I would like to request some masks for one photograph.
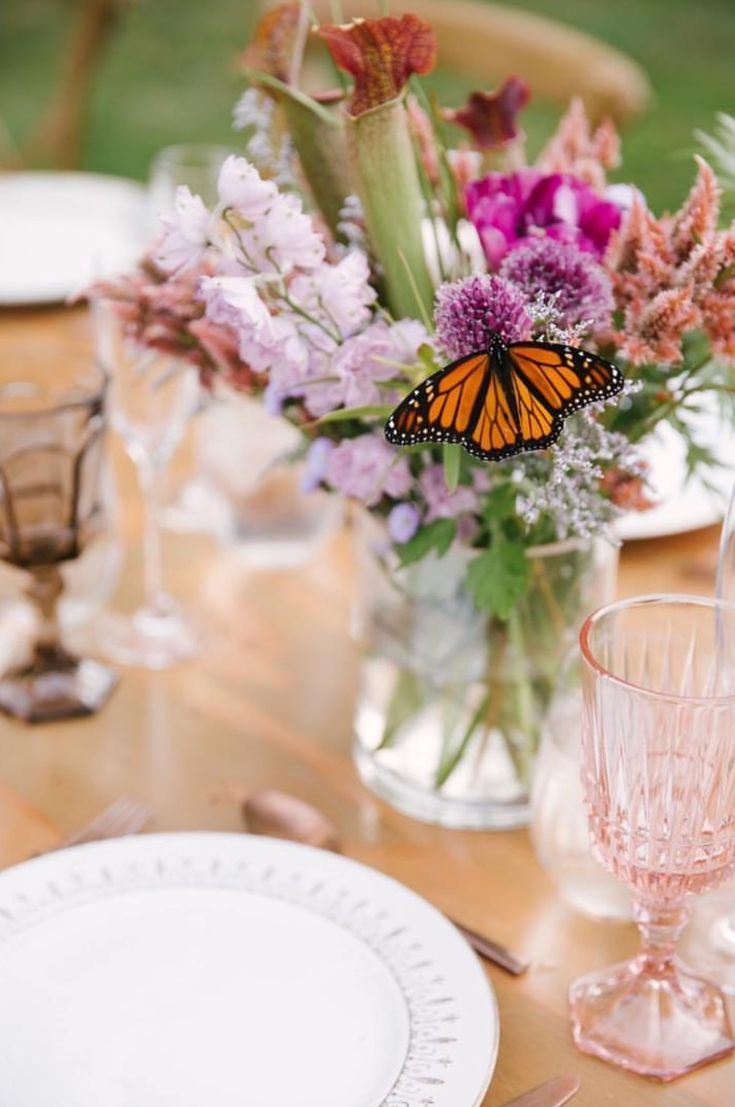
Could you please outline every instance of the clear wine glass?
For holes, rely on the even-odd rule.
[[[705,897],[696,906],[682,941],[682,949],[687,961],[709,978],[713,979],[728,993],[735,994],[735,886],[731,885],[719,892]],[[716,582],[716,595],[718,599],[735,603],[735,485],[721,531]]]
[[[585,621],[580,638],[584,666],[582,748],[582,772],[592,840],[599,859],[633,891],[635,917],[641,933],[641,950],[633,960],[578,979],[569,995],[575,1041],[582,1050],[643,1075],[667,1081],[735,1050],[735,1041],[721,990],[685,969],[676,956],[676,945],[688,917],[688,897],[715,887],[735,875],[735,759],[732,754],[735,725],[735,605],[701,597],[651,596],[622,601],[603,609]]]
[[[225,145],[205,143],[187,143],[164,147],[156,153],[150,165],[148,185],[148,205],[152,236],[157,236],[160,230],[160,217],[169,214],[173,206],[177,187],[184,185],[201,198],[208,207],[214,207],[218,200],[217,184],[220,170],[226,157],[240,153],[237,149]],[[184,533],[203,533],[220,537],[231,523],[231,511],[227,499],[203,473],[195,472],[177,489],[173,501],[162,506],[161,522],[168,529]],[[210,396],[202,390],[199,397],[196,414],[200,414],[209,408]]]
[[[144,604],[130,618],[111,616],[105,621],[103,646],[106,653],[120,662],[155,669],[164,668],[196,653],[199,643],[193,620],[164,587],[160,532],[160,502],[161,478],[184,433],[188,420],[195,409],[199,392],[198,375],[195,368],[173,355],[140,345],[129,333],[121,306],[112,300],[98,299],[93,304],[93,316],[100,360],[111,376],[111,423],[136,467],[144,503]]]

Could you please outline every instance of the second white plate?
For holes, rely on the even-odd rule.
[[[478,1107],[491,1078],[498,1045],[498,1012],[479,963],[449,922],[406,888],[349,860],[291,844],[239,835],[183,834],[146,836],[79,847],[40,858],[0,875],[0,1039],[3,1043],[0,1096],[3,1107],[154,1107],[426,1107]]]
[[[61,302],[95,279],[115,275],[133,267],[144,248],[149,233],[146,191],[140,182],[101,174],[69,172],[25,172],[0,174],[0,305],[38,304]]]

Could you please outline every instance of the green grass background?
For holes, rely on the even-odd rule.
[[[145,177],[152,154],[161,146],[182,141],[237,141],[230,128],[231,107],[242,86],[237,70],[239,54],[253,27],[257,6],[254,0],[138,0],[126,18],[105,58],[96,88],[84,161],[87,169]],[[540,0],[509,1],[508,5],[543,13],[587,31],[624,50],[641,63],[653,85],[656,100],[647,114],[629,126],[624,135],[625,168],[620,177],[637,181],[657,209],[679,203],[691,180],[694,127],[711,128],[715,111],[735,112],[735,0],[556,0],[554,4]],[[0,114],[14,136],[21,137],[40,109],[59,64],[72,0],[4,0],[0,5]],[[554,120],[555,112],[537,103],[528,113],[527,124],[532,151]],[[431,78],[449,102],[458,102],[467,86],[459,74],[439,74]]]

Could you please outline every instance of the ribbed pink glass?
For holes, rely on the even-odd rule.
[[[636,959],[577,980],[569,991],[574,1037],[580,1049],[646,1076],[667,1081],[735,1050],[735,1042],[720,989],[694,976],[675,956],[676,942],[687,920],[687,897],[716,886],[735,874],[735,605],[697,597],[651,596],[618,602],[588,618],[580,637],[584,662],[583,779],[593,842],[600,860],[633,891],[642,943]]]

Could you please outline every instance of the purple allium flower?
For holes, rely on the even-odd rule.
[[[318,437],[312,443],[307,453],[304,469],[300,483],[301,491],[307,493],[314,492],[326,478],[329,455],[334,448],[333,442],[326,437]]]
[[[522,241],[506,255],[500,270],[502,276],[521,288],[530,301],[540,292],[554,296],[554,306],[559,316],[559,324],[570,327],[577,323],[589,321],[595,328],[608,326],[614,305],[611,282],[604,270],[591,256],[572,243],[561,242],[548,237],[533,237]]]
[[[620,225],[621,213],[618,206],[600,197],[590,186],[569,174],[541,174],[538,170],[527,168],[511,174],[491,173],[467,186],[465,195],[468,213],[477,230],[490,267],[496,268],[517,240],[535,233],[544,233],[552,238],[575,243],[582,249],[600,257],[604,251],[611,232]]]
[[[375,506],[385,493],[395,498],[406,496],[412,486],[412,478],[407,459],[397,455],[396,451],[386,443],[381,434],[364,434],[357,437],[343,440],[329,453],[326,470],[326,479],[336,489],[370,507]]]
[[[403,544],[409,541],[417,531],[420,520],[420,513],[417,507],[409,503],[399,503],[390,512],[387,523],[390,536],[393,541],[398,544]]]
[[[436,336],[438,343],[448,356],[453,359],[488,348],[492,333],[498,333],[506,343],[530,337],[532,321],[523,292],[499,276],[476,275],[466,279],[442,285],[437,292],[435,312]]]
[[[460,484],[453,493],[447,488],[443,465],[438,463],[426,467],[420,475],[419,484],[427,505],[426,523],[430,522],[438,518],[454,518],[463,514],[473,512],[478,506],[478,496],[472,488]]]

